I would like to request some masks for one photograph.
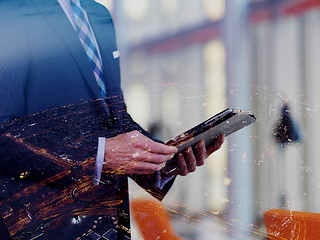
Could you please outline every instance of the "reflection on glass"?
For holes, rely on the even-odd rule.
[[[211,41],[205,45],[204,50],[204,76],[207,118],[211,116],[226,108],[226,84],[225,61],[225,49],[223,43],[220,41]],[[227,144],[224,144],[223,147],[206,161],[207,167],[210,178],[209,198],[210,196],[209,203],[210,208],[216,211],[223,211],[228,201],[227,196],[227,186],[230,185],[230,179],[226,178],[227,156]]]
[[[141,84],[134,84],[125,95],[128,111],[135,120],[137,122],[143,127],[146,128],[148,127],[148,118],[150,111],[150,102],[148,90],[146,86]]]
[[[123,8],[125,13],[130,20],[142,20],[145,16],[147,12],[149,5],[149,1],[147,0],[124,0],[123,3]]]
[[[178,89],[174,86],[172,86],[168,85],[164,91],[162,98],[163,106],[163,114],[162,114],[165,125],[171,128],[173,127],[174,128],[178,123],[179,125],[180,114],[179,93]]]
[[[160,65],[164,72],[168,74],[171,74],[173,78],[173,74],[177,73],[180,66],[179,67],[180,63],[179,61],[180,59],[174,54],[167,54],[165,58],[160,59]]]
[[[175,14],[178,7],[178,5],[177,0],[162,0],[161,3],[162,8],[163,12],[167,15],[173,15]]]
[[[134,75],[140,75],[145,74],[147,73],[147,69],[148,65],[147,58],[145,57],[143,52],[141,52],[137,51],[133,53],[131,57],[130,55],[130,72]]]
[[[226,85],[226,77],[225,66],[226,58],[225,47],[221,41],[216,40],[210,42],[206,44],[204,48],[205,76],[205,85],[206,93],[207,111],[208,117],[213,115],[222,110],[226,107],[225,104],[226,95],[225,97]]]
[[[225,13],[225,0],[204,0],[204,11],[206,15],[208,18],[209,19],[214,21],[219,20],[224,17]]]

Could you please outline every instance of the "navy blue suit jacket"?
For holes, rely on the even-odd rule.
[[[120,75],[119,58],[114,58],[113,52],[117,50],[114,26],[110,14],[106,8],[92,0],[83,0],[82,3],[86,10],[99,47],[103,63],[103,71],[107,94],[106,100],[111,114],[106,114],[103,107],[105,103],[99,100],[101,95],[86,54],[73,27],[56,0],[0,0],[0,123],[0,179],[3,190],[0,194],[0,211],[12,237],[16,239],[77,239],[95,239],[103,236],[108,239],[129,239],[129,208],[127,188],[127,176],[115,174],[111,172],[105,173],[102,179],[105,184],[95,187],[91,186],[93,172],[91,166],[96,154],[97,140],[99,136],[111,137],[133,130],[138,130],[146,134],[142,128],[132,120],[126,110],[120,84]],[[130,176],[161,200],[173,182],[171,181],[161,190],[155,186],[156,174],[148,176]]]
[[[99,88],[93,75],[91,66],[75,31],[59,4],[56,0],[35,0],[25,1],[1,1],[1,38],[0,53],[1,65],[0,116],[2,122],[19,116],[40,111],[52,107],[64,105],[86,99],[95,99],[101,97]],[[104,78],[108,96],[121,94],[119,58],[113,58],[113,52],[117,50],[114,26],[109,12],[103,6],[92,1],[83,1],[83,5],[87,10],[88,16],[97,40],[102,57]]]

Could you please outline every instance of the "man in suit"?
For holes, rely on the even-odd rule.
[[[92,0],[73,1],[63,0],[0,0],[0,122],[4,124],[0,129],[0,179],[2,187],[0,210],[12,239],[130,239],[129,211],[127,177],[129,176],[157,198],[161,200],[172,185],[175,175],[186,175],[204,163],[204,158],[221,147],[223,140],[222,136],[206,150],[203,142],[199,143],[195,152],[190,148],[177,157],[179,169],[171,176],[163,176],[160,170],[176,152],[176,148],[167,146],[153,140],[127,113],[120,84],[120,67],[113,22],[107,9]],[[91,35],[89,44],[85,45],[77,24],[78,18],[73,16],[76,4],[81,5],[81,10],[77,9],[87,22],[86,29]],[[94,54],[88,54],[88,45],[91,49]],[[90,180],[94,175],[94,185]],[[99,74],[95,71],[98,64]]]

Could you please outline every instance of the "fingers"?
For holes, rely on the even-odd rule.
[[[173,158],[174,154],[166,155],[160,154],[156,154],[151,152],[143,151],[137,151],[139,152],[134,153],[132,157],[132,160],[138,162],[146,162],[158,164],[164,163]]]
[[[184,157],[183,153],[179,153],[177,157],[177,166],[178,164],[177,174],[182,175],[180,176],[185,176],[189,173],[188,170],[186,162],[184,158]]]
[[[191,172],[193,172],[196,170],[197,160],[193,152],[193,149],[190,147],[188,147],[183,153],[179,153],[177,157],[177,161],[178,167],[177,174],[184,176]]]
[[[195,153],[197,161],[197,166],[201,166],[203,165],[205,160],[207,156],[207,153],[204,140],[202,140],[198,142],[195,149],[196,149]]]
[[[122,134],[112,138],[107,139],[105,145],[105,155],[104,164],[105,168],[113,170],[120,173],[127,174],[148,174],[153,173],[160,170],[165,164],[169,160],[173,158],[174,154],[177,150],[177,148],[169,146],[155,142],[137,131],[133,131],[128,133]]]
[[[145,162],[134,162],[132,161],[126,165],[119,167],[116,171],[121,174],[133,174],[138,175],[147,174],[151,174],[161,170],[161,168],[163,168],[165,164],[156,164]]]
[[[178,168],[174,173],[184,176],[191,172],[195,171],[197,166],[201,166],[203,165],[206,158],[211,154],[221,148],[222,143],[223,145],[224,139],[224,135],[220,135],[215,141],[206,148],[205,144],[206,143],[202,140],[198,142],[193,151],[192,147],[188,147],[183,153],[179,153],[177,157],[178,167]]]
[[[105,162],[106,167],[108,167],[114,170],[128,174],[146,174],[153,173],[160,170],[164,166],[166,162],[172,158],[177,151],[177,147],[168,146],[154,141],[137,131],[133,131],[113,138],[106,141]],[[188,147],[183,153],[178,154],[177,159],[178,167],[177,174],[184,176],[191,172],[195,171],[197,166],[203,165],[206,157],[207,157],[212,153],[220,148],[224,140],[224,136],[222,135],[206,148],[204,141],[198,142],[194,150],[192,147]]]
[[[196,170],[197,160],[193,152],[193,151],[192,147],[189,147],[185,150],[184,155],[185,160],[187,167],[188,171],[191,172],[195,171]]]
[[[143,150],[158,154],[164,154],[169,155],[173,154],[177,152],[177,148],[172,146],[167,146],[167,145],[156,142],[140,133],[137,131],[132,131],[131,134],[130,139],[131,137],[131,144],[138,148],[143,149]]]
[[[207,157],[214,152],[221,148],[222,145],[224,141],[224,134],[221,134],[214,142],[207,147],[206,152]]]

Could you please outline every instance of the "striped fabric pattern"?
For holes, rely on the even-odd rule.
[[[93,34],[90,27],[89,28],[89,23],[86,12],[81,5],[80,0],[70,0],[71,5],[73,9],[73,18],[77,33],[82,44],[85,50],[88,57],[90,63],[93,69],[93,72],[97,82],[98,86],[100,87],[102,98],[105,99],[106,95],[106,90],[105,85],[103,79],[102,66],[102,62],[100,58],[98,53],[97,48],[94,43]]]

